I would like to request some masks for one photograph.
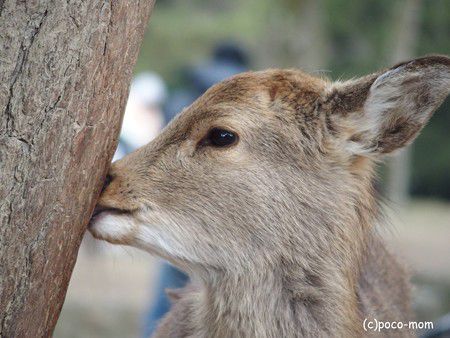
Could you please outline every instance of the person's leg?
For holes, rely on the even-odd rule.
[[[161,266],[159,279],[156,286],[155,297],[144,320],[144,324],[143,337],[150,337],[154,332],[160,320],[170,309],[170,300],[165,291],[166,289],[181,288],[187,284],[188,280],[188,276],[176,268],[169,264],[164,262]]]

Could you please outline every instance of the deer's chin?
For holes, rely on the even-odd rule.
[[[138,225],[132,215],[127,213],[120,213],[113,211],[103,211],[92,218],[89,225],[89,230],[94,237],[98,239],[107,241],[114,244],[132,244]]]
[[[122,210],[106,209],[92,217],[89,225],[89,229],[92,235],[97,239],[104,240],[113,244],[120,244],[133,246],[170,261],[178,259],[187,260],[191,260],[192,252],[185,247],[183,242],[166,229],[172,227],[159,217],[162,215],[154,213],[127,212]]]

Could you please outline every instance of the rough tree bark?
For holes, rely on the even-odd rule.
[[[141,41],[154,1],[75,0],[71,1],[46,0],[34,1],[0,0],[0,164],[0,337],[45,337],[51,335],[61,309],[81,239],[116,145],[129,84]]]

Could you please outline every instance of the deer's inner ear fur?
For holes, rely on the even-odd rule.
[[[400,64],[386,71],[371,75],[356,80],[332,84],[329,92],[327,101],[329,105],[329,118],[334,124],[335,134],[345,141],[346,147],[351,153],[365,155],[389,153],[407,145],[412,142],[437,108],[450,92],[450,58],[443,56],[429,56]]]

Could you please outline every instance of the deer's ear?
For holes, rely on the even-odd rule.
[[[333,84],[329,93],[327,101],[330,105],[330,121],[335,123],[334,132],[344,140],[349,151],[356,154],[367,155],[389,153],[411,143],[435,111],[450,92],[450,58],[443,56],[430,56],[402,63],[386,71],[348,82]]]

